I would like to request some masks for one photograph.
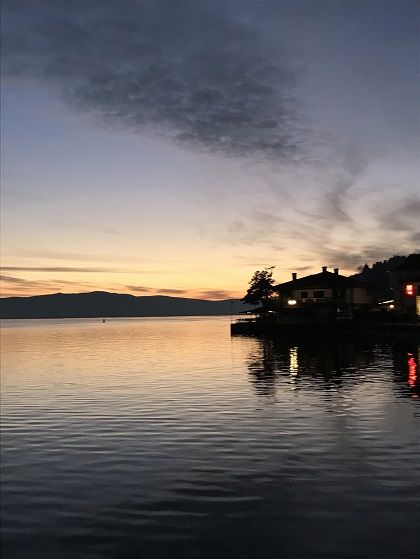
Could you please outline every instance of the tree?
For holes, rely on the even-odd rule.
[[[275,282],[272,276],[274,267],[273,265],[272,267],[266,268],[261,271],[256,271],[249,282],[249,287],[245,296],[241,300],[242,302],[253,305],[261,303],[263,307],[267,306],[268,301],[273,293],[273,286]]]

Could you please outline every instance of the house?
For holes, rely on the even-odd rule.
[[[390,271],[391,281],[394,297],[394,304],[396,310],[404,313],[413,318],[420,318],[420,254],[410,254],[403,263],[397,266]]]
[[[289,307],[316,314],[334,315],[341,312],[352,314],[353,310],[368,308],[372,301],[368,288],[366,283],[354,277],[349,277],[339,274],[339,269],[335,268],[333,272],[329,272],[325,265],[320,273],[310,275],[298,278],[296,273],[292,273],[292,280],[275,286],[274,290],[277,295],[277,305],[279,309]]]

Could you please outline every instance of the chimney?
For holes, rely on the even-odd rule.
[[[322,268],[322,272],[326,272],[327,270],[327,266],[323,266]]]
[[[298,273],[294,272],[292,274],[292,280],[296,280],[297,278],[297,274]]]
[[[334,268],[334,274],[338,275],[339,273],[339,268]]]

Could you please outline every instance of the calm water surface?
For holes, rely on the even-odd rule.
[[[4,559],[158,558],[170,559],[267,558],[271,559],[364,558],[419,558],[420,540],[420,427],[419,344],[388,345],[356,343],[328,344],[272,341],[230,336],[227,318],[177,318],[171,319],[70,320],[54,321],[4,321],[2,331],[2,540]]]

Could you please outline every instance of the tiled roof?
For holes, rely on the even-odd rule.
[[[277,291],[292,289],[311,288],[313,289],[349,287],[365,287],[366,285],[364,282],[354,277],[349,277],[326,271],[293,280],[278,285],[273,288]]]

